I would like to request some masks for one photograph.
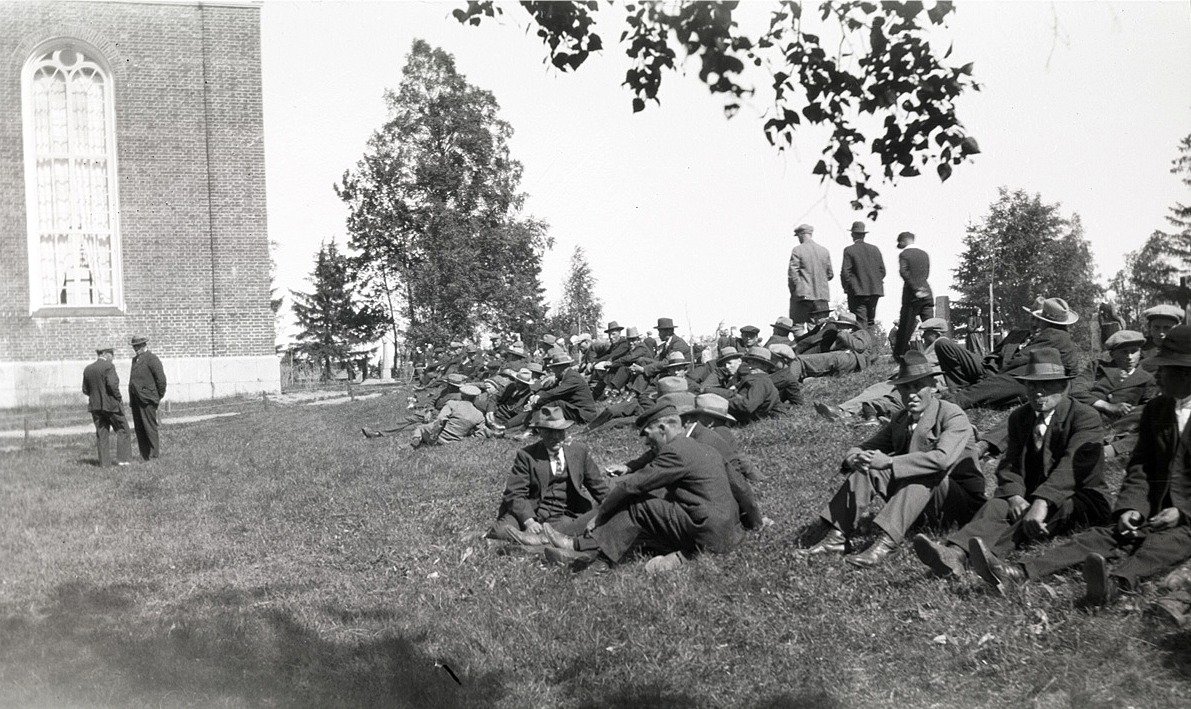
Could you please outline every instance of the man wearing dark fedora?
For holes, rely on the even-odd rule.
[[[587,447],[568,441],[568,432],[575,422],[566,417],[561,407],[546,404],[536,411],[529,425],[540,436],[538,441],[518,451],[507,479],[496,523],[488,535],[493,538],[514,541],[527,546],[548,545],[550,540],[543,533],[542,523],[550,523],[560,533],[573,536],[581,535],[608,491],[607,482]]]
[[[916,234],[904,230],[897,236],[897,247],[900,251],[898,260],[899,274],[903,281],[900,315],[898,319],[898,335],[893,348],[893,357],[900,358],[905,352],[919,320],[925,320],[934,317],[934,296],[929,284],[930,266],[929,255],[923,250],[915,246]]]
[[[622,477],[601,503],[586,535],[579,537],[563,534],[549,524],[542,525],[553,546],[546,549],[547,560],[581,566],[600,561],[613,564],[619,563],[635,550],[644,550],[656,556],[647,565],[648,570],[667,570],[680,565],[686,557],[701,552],[723,553],[734,549],[743,537],[738,506],[732,493],[723,457],[714,448],[687,437],[677,408],[662,402],[639,416],[635,423],[653,456],[649,464],[634,473]]]
[[[1033,308],[1023,308],[1032,316],[1032,330],[1028,339],[1004,346],[994,360],[984,363],[977,360],[974,354],[948,338],[942,338],[934,344],[939,364],[952,388],[952,401],[966,409],[974,407],[1006,408],[1018,405],[1026,400],[1026,388],[1019,376],[1028,368],[1032,351],[1044,348],[1057,350],[1067,374],[1073,376],[1079,371],[1079,350],[1068,330],[1071,325],[1078,321],[1079,317],[1063,298],[1045,298]]]
[[[111,463],[110,431],[115,431],[117,442],[117,465],[124,466],[129,464],[131,449],[128,427],[124,412],[119,378],[112,361],[114,357],[114,347],[101,346],[96,349],[98,359],[83,370],[82,393],[88,397],[88,406],[96,431],[99,467],[108,467]]]
[[[1027,368],[1017,375],[1027,390],[1029,401],[1009,414],[1008,442],[996,470],[997,486],[994,495],[965,527],[950,535],[942,545],[920,535],[914,538],[914,548],[920,559],[941,576],[962,574],[978,545],[983,553],[1001,556],[1030,541],[1051,538],[1106,521],[1110,512],[1109,495],[1104,476],[1100,418],[1094,409],[1069,397],[1070,377],[1057,349],[1040,347],[1031,351]]]
[[[654,358],[659,361],[664,361],[671,352],[680,352],[690,359],[691,355],[690,345],[682,338],[675,334],[675,326],[673,320],[667,317],[660,317],[657,322],[658,342]]]
[[[851,227],[851,236],[854,242],[844,249],[841,263],[840,278],[847,301],[848,310],[856,315],[862,327],[870,329],[875,319],[877,303],[884,293],[883,286],[886,271],[881,252],[877,246],[865,242],[866,226],[863,221],[854,221]]]
[[[129,385],[130,406],[139,452],[144,460],[158,458],[160,454],[158,407],[166,393],[167,381],[161,361],[148,347],[148,338],[137,335],[130,338],[135,354],[132,361]]]
[[[1066,543],[1047,550],[1036,557],[1019,564],[1005,563],[984,546],[973,545],[972,566],[983,580],[995,586],[1039,579],[1061,570],[1080,565],[1087,585],[1084,604],[1101,605],[1114,601],[1120,594],[1137,592],[1141,580],[1162,572],[1191,556],[1191,465],[1186,454],[1191,444],[1191,431],[1186,424],[1191,417],[1191,326],[1178,326],[1169,332],[1153,362],[1158,368],[1162,394],[1146,405],[1142,415],[1139,443],[1130,459],[1111,517],[1112,523],[1082,532]],[[1110,572],[1108,561],[1120,561]]]
[[[807,550],[807,554],[847,553],[860,519],[875,498],[886,502],[874,520],[879,534],[865,551],[845,557],[854,567],[872,567],[897,550],[909,529],[923,519],[942,524],[967,522],[985,500],[984,479],[972,450],[975,441],[973,428],[965,413],[959,407],[935,397],[935,378],[938,372],[919,351],[910,351],[903,357],[897,377],[892,380],[905,407],[868,440],[846,452],[840,472],[848,477],[820,515],[827,532],[821,541]]]
[[[814,242],[813,235],[814,227],[807,224],[801,224],[793,230],[800,243],[792,249],[788,265],[788,287],[790,294],[790,317],[795,325],[797,334],[806,333],[806,324],[813,321],[812,315],[818,309],[826,309],[829,298],[829,282],[834,277],[828,249]]]

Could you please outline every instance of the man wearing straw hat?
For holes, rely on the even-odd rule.
[[[862,515],[876,497],[886,502],[874,521],[880,532],[864,552],[845,557],[849,564],[863,568],[873,566],[897,550],[909,529],[922,519],[945,524],[966,522],[985,500],[983,475],[971,448],[975,441],[972,425],[961,408],[935,397],[936,370],[919,351],[906,352],[894,381],[905,407],[868,440],[847,452],[840,470],[847,479],[820,515],[827,530],[824,538],[805,552],[809,555],[847,553]]]
[[[118,375],[113,364],[114,348],[109,346],[101,346],[96,349],[98,358],[83,370],[82,393],[88,397],[88,408],[92,416],[97,438],[98,466],[105,467],[111,465],[110,431],[115,430],[117,441],[117,465],[123,466],[128,465],[131,454],[131,445],[127,422],[125,417]]]
[[[1137,593],[1140,581],[1161,572],[1191,556],[1191,474],[1186,453],[1191,437],[1187,424],[1191,410],[1191,326],[1178,326],[1167,334],[1153,362],[1158,368],[1162,394],[1145,407],[1140,428],[1141,439],[1130,460],[1111,518],[1113,523],[1084,531],[1066,542],[1020,564],[1006,564],[978,538],[973,540],[970,552],[973,570],[988,583],[998,587],[1039,579],[1061,570],[1081,565],[1087,588],[1083,603],[1090,606],[1111,603],[1123,593]],[[1108,559],[1120,562],[1109,572]]]
[[[550,540],[543,533],[543,523],[549,523],[561,533],[573,536],[581,534],[608,492],[607,481],[586,446],[568,441],[568,431],[574,424],[557,405],[545,405],[536,411],[529,425],[540,436],[538,441],[518,451],[507,479],[497,521],[488,536],[513,541],[527,546],[548,545]]]
[[[1002,556],[1031,540],[1042,540],[1107,521],[1110,509],[1109,496],[1104,477],[1100,418],[1094,409],[1069,397],[1070,377],[1058,350],[1051,348],[1032,349],[1026,370],[1018,375],[1027,391],[1028,401],[1009,415],[1008,442],[996,470],[997,486],[993,497],[977,512],[973,520],[939,544],[921,535],[914,538],[914,548],[920,559],[940,576],[961,575],[978,544],[987,552]]]
[[[866,226],[863,221],[854,221],[851,228],[853,243],[844,249],[841,265],[840,278],[847,301],[848,310],[856,315],[862,327],[867,329],[871,327],[875,319],[877,303],[884,293],[883,286],[886,271],[881,252],[877,246],[865,242]]]

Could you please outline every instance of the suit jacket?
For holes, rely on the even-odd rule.
[[[1068,331],[1054,327],[1044,327],[1024,345],[1014,348],[1008,345],[1002,348],[1000,373],[1012,375],[1024,373],[1028,365],[1030,352],[1042,347],[1051,347],[1059,350],[1067,375],[1077,374],[1079,363],[1079,349]]]
[[[742,378],[737,385],[737,392],[729,401],[729,411],[740,423],[746,423],[769,416],[776,412],[781,403],[781,396],[768,373],[760,371],[753,371]]]
[[[630,344],[627,340],[622,338],[610,346],[609,350],[595,361],[600,362],[604,361],[613,362],[627,355],[631,349]]]
[[[155,404],[159,403],[166,393],[167,380],[160,360],[152,351],[144,350],[132,359],[129,387],[130,402],[138,401]]]
[[[598,413],[598,409],[588,382],[579,372],[572,368],[568,368],[552,388],[539,392],[538,406],[553,402],[557,402],[563,409],[565,415],[569,420],[588,423],[595,418]]]
[[[1169,396],[1161,395],[1146,405],[1142,413],[1138,441],[1129,460],[1113,513],[1114,518],[1128,510],[1135,510],[1147,517],[1174,505],[1171,492],[1172,472],[1183,475],[1185,480],[1191,465],[1187,457],[1191,452],[1191,442],[1187,438],[1191,425],[1185,429],[1181,446],[1175,409],[1176,401]],[[1185,495],[1178,506],[1185,518],[1191,520],[1191,495]]]
[[[954,404],[935,398],[924,412],[917,426],[911,431],[912,415],[904,409],[895,414],[890,421],[865,442],[849,450],[846,457],[863,450],[879,450],[891,456],[893,461],[892,479],[934,478],[936,482],[948,476],[978,498],[984,498],[984,479],[972,448],[975,441],[974,429],[964,411]]]
[[[886,271],[881,252],[877,246],[861,241],[856,241],[844,249],[840,275],[841,281],[845,294],[857,296],[884,296],[883,283]]]
[[[119,379],[118,375],[113,364],[103,358],[99,358],[84,369],[82,387],[82,393],[88,396],[88,406],[90,411],[115,413],[123,411]]]
[[[930,262],[929,255],[923,250],[910,245],[899,253],[899,274],[903,280],[903,300],[912,299],[934,299],[928,280],[930,273]]]
[[[1108,492],[1103,473],[1103,447],[1100,417],[1093,408],[1065,396],[1054,411],[1043,442],[1041,475],[1033,480],[1027,473],[1027,457],[1032,446],[1033,432],[1037,416],[1029,404],[1018,407],[1009,416],[1006,450],[997,468],[998,487],[994,495],[1000,499],[1017,495],[1029,499],[1041,498],[1056,506],[1064,502],[1079,489],[1101,497],[1106,511],[1108,507]]]
[[[692,361],[692,351],[690,345],[681,337],[675,334],[668,340],[662,343],[658,349],[656,355],[657,360],[664,363],[668,355],[673,352],[682,352],[686,357],[688,361]]]
[[[1111,403],[1126,403],[1135,406],[1141,406],[1159,395],[1158,385],[1152,374],[1139,366],[1126,378],[1120,369],[1109,360],[1090,363],[1072,383],[1071,392],[1072,398],[1089,405],[1101,400]]]
[[[598,518],[601,522],[608,519],[623,506],[656,490],[665,490],[665,498],[675,503],[686,512],[694,526],[694,543],[702,549],[715,552],[728,551],[739,542],[743,533],[739,521],[739,508],[732,492],[724,459],[716,449],[687,437],[680,436],[659,449],[655,457],[637,472],[624,476],[620,484],[612,488],[600,506]]]
[[[788,285],[791,294],[797,298],[808,300],[829,300],[829,282],[834,276],[831,264],[829,250],[810,239],[808,240],[794,247],[791,253],[788,269]]]
[[[536,517],[538,507],[552,475],[548,450],[543,442],[539,441],[518,451],[509,474],[498,515],[498,519],[506,514],[511,514],[523,525],[526,520]],[[587,448],[580,444],[567,443],[562,446],[567,470],[567,510],[578,516],[587,512],[604,500],[608,492],[608,483]]]

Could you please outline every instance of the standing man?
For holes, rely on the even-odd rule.
[[[933,294],[928,281],[930,273],[930,259],[926,252],[914,246],[916,237],[912,232],[904,231],[899,234],[897,240],[897,248],[902,251],[899,255],[899,273],[904,282],[897,340],[894,345],[893,354],[895,358],[900,360],[908,347],[912,335],[916,329],[918,319],[926,320],[934,317],[934,305]]]
[[[135,353],[131,366],[129,389],[130,404],[139,452],[145,461],[156,458],[160,455],[158,407],[166,392],[167,381],[160,359],[148,349],[148,340],[143,336],[135,335],[130,340]]]
[[[128,466],[130,457],[130,441],[127,423],[123,410],[119,378],[112,361],[114,354],[114,348],[101,346],[97,351],[98,359],[86,367],[83,374],[82,393],[89,398],[88,404],[96,430],[99,461],[99,467],[107,467],[111,462],[109,430],[114,430],[117,435],[117,465]]]
[[[793,248],[790,256],[788,268],[788,286],[790,294],[790,316],[794,323],[796,336],[806,333],[806,323],[811,322],[813,314],[817,311],[828,310],[829,290],[829,282],[834,276],[828,250],[813,241],[813,227],[807,224],[802,224],[795,228],[795,234],[800,243]]]
[[[877,302],[883,295],[883,281],[886,274],[886,270],[880,250],[874,245],[865,242],[866,227],[863,221],[854,221],[851,228],[853,243],[844,249],[841,267],[841,283],[847,298],[848,310],[857,315],[861,327],[871,329],[875,316]]]

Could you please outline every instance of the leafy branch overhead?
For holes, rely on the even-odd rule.
[[[932,170],[945,182],[954,168],[980,151],[975,138],[968,134],[956,114],[955,100],[965,92],[980,89],[972,77],[972,65],[949,66],[950,46],[943,52],[929,41],[954,10],[952,2],[934,2],[928,9],[923,2],[821,2],[816,18],[805,18],[803,2],[777,2],[771,12],[767,29],[750,35],[732,18],[738,2],[635,3],[626,5],[620,44],[633,62],[625,74],[634,112],[644,110],[649,102],[658,102],[664,72],[677,70],[680,57],[697,63],[699,79],[715,94],[723,95],[725,114],[730,117],[759,92],[747,75],[756,70],[769,74],[764,135],[779,150],[793,145],[795,133],[806,125],[823,126],[831,131],[812,173],[855,191],[852,206],[876,220],[881,207],[876,186]],[[593,29],[602,3],[590,2],[521,2],[549,53],[549,61],[562,72],[578,69],[592,53],[603,49],[604,41]],[[491,0],[479,0],[453,11],[458,22],[474,25],[503,13],[503,8]]]

